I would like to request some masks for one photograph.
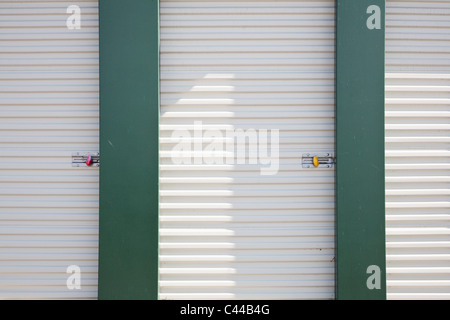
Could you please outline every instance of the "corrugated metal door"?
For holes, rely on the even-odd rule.
[[[0,299],[30,299],[97,298],[98,192],[98,168],[72,168],[71,157],[73,151],[98,151],[98,16],[96,0],[79,0],[75,3],[81,7],[81,29],[69,30],[66,25],[68,5],[76,4],[65,1],[8,1],[0,0]],[[65,282],[71,274],[65,273],[70,265],[79,265],[81,273],[81,289],[69,290]]]
[[[450,1],[399,1],[387,0],[386,92],[386,168],[387,224],[387,293],[389,299],[450,299],[450,123]]]
[[[161,142],[160,267],[160,299],[334,299],[334,169],[302,169],[301,159],[304,152],[334,152],[334,1],[178,1],[162,0],[161,5]],[[272,175],[262,175],[261,164],[238,163],[234,157],[230,163],[201,161],[212,141],[228,141],[225,131],[240,129],[264,135],[264,130],[279,129],[279,172]],[[180,147],[181,142],[186,147],[185,162],[179,162],[173,152]],[[221,149],[216,145],[217,158],[222,159]],[[239,145],[251,146],[248,141]]]

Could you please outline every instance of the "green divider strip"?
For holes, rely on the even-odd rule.
[[[101,156],[100,177],[100,228],[99,251],[99,299],[158,299],[158,185],[159,157],[158,153],[159,93],[159,0],[100,0],[99,8],[100,24],[100,147]]]
[[[338,299],[386,299],[385,212],[384,102],[385,30],[385,0],[337,0],[336,25],[336,129],[337,133],[336,150],[337,165],[336,170],[336,236],[337,254],[336,269],[337,287],[336,291]]]

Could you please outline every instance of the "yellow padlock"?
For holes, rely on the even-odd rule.
[[[319,160],[317,156],[314,156],[313,159],[313,165],[316,167],[320,166],[319,165]]]

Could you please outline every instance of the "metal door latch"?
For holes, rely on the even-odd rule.
[[[99,167],[100,165],[100,156],[99,152],[76,152],[72,154],[72,167],[88,167],[90,166],[95,167]]]
[[[306,153],[302,155],[302,167],[305,168],[333,168],[333,167],[336,162],[336,160],[333,153]]]

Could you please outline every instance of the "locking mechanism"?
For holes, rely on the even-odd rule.
[[[99,167],[100,165],[100,156],[99,152],[76,152],[72,154],[72,166],[75,167]]]
[[[333,153],[306,153],[302,155],[302,167],[305,168],[333,168],[333,167],[336,162],[336,160]]]

